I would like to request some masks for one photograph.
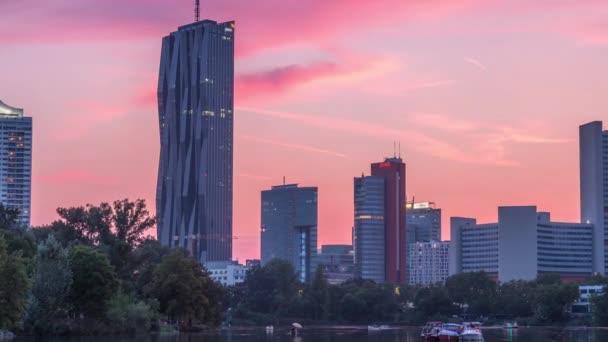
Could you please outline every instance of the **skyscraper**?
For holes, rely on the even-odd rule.
[[[608,263],[606,252],[608,224],[608,132],[603,130],[601,121],[594,121],[579,127],[580,167],[580,194],[581,222],[593,224],[593,273],[606,274]]]
[[[385,161],[380,163],[375,163],[371,165],[371,175],[384,178],[385,192],[385,276],[387,282],[403,284],[407,283],[407,272],[406,253],[407,249],[406,234],[405,209],[406,203],[406,182],[405,165],[401,158],[386,158]]]
[[[282,259],[290,262],[294,266],[300,282],[307,282],[311,279],[316,267],[317,247],[317,187],[300,187],[296,184],[286,184],[288,185],[273,186],[270,190],[262,191],[261,196],[261,262],[263,266],[273,259]]]
[[[421,203],[408,202],[406,208],[406,215],[407,237],[408,244],[412,244],[418,242],[441,241],[441,208],[435,208],[435,203],[431,202],[419,202]]]
[[[385,282],[404,285],[407,281],[405,209],[406,202],[405,193],[405,165],[401,158],[387,158],[384,162],[371,164],[372,175],[354,179],[354,240],[356,272],[357,276],[379,282]]]
[[[24,116],[24,110],[11,107],[0,101],[0,153],[2,156],[0,163],[0,202],[7,207],[19,209],[18,222],[19,225],[27,228],[30,224],[31,208],[31,179],[32,157],[32,118]]]
[[[355,275],[360,278],[372,280],[382,284],[386,281],[385,270],[385,246],[386,242],[385,237],[385,181],[383,177],[365,176],[354,179],[354,226],[353,241],[355,253]]]
[[[162,245],[187,248],[200,262],[229,260],[232,256],[233,141],[234,38],[234,21],[218,23],[209,19],[180,27],[177,31],[163,38],[158,87],[158,96],[160,139],[160,158],[156,198],[158,225],[158,237]]]

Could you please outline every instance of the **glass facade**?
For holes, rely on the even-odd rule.
[[[445,242],[431,241],[429,242],[420,242],[409,244],[408,249],[408,285],[417,286],[427,286],[439,283],[444,283],[449,275],[449,254],[450,242]]]
[[[288,185],[275,186],[270,190],[263,191],[261,195],[261,221],[262,225],[261,232],[261,262],[263,266],[275,258],[288,261],[292,264],[301,282],[308,282],[313,275],[316,267],[317,245],[317,187],[299,187],[293,183]]]
[[[19,209],[18,224],[25,228],[29,228],[30,224],[31,210],[31,180],[32,158],[32,118],[24,116],[24,110],[12,107],[0,101],[0,202],[7,207]]]
[[[373,280],[379,283],[384,283],[386,279],[385,273],[385,177],[368,176],[354,179],[354,234],[355,266],[356,276],[365,279]]]
[[[406,210],[406,216],[407,238],[408,244],[418,242],[441,241],[441,209],[432,207],[430,202],[427,207],[421,208],[417,207],[418,203],[408,203]]]
[[[230,260],[232,256],[233,141],[234,37],[234,22],[219,23],[207,20],[184,26],[163,38],[158,87],[160,142],[160,158],[156,199],[158,226],[158,238],[162,245],[187,248],[200,262]]]

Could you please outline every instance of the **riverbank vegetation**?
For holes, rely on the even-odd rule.
[[[155,227],[155,220],[150,215],[143,200],[120,200],[111,204],[57,209],[59,218],[47,226],[24,230],[16,225],[17,211],[0,206],[0,328],[27,334],[46,335],[132,334],[174,327],[190,330],[203,326],[216,326],[221,323],[223,288],[211,280],[200,264],[183,249],[171,250],[161,246],[156,240],[145,237],[145,232]]]
[[[353,324],[367,324],[375,322],[409,325],[419,325],[430,320],[442,320],[465,319],[491,322],[517,319],[523,323],[533,325],[564,324],[569,320],[568,307],[578,296],[577,285],[563,283],[557,275],[544,275],[533,281],[515,281],[498,284],[483,272],[460,274],[449,278],[444,285],[425,287],[397,287],[359,279],[348,281],[340,285],[328,285],[319,267],[310,285],[304,285],[297,282],[295,273],[289,262],[274,260],[265,266],[252,270],[244,283],[227,289],[226,305],[233,308],[232,317],[237,323],[264,324],[294,320],[313,322],[325,322]]]

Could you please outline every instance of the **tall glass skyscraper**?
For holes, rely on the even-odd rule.
[[[180,27],[177,31],[163,38],[158,87],[158,96],[160,139],[160,158],[156,200],[158,224],[158,238],[163,245],[188,249],[200,262],[230,260],[232,256],[233,156],[234,33],[234,21],[218,23],[209,19]]]
[[[316,268],[317,246],[317,222],[318,212],[316,187],[299,187],[296,183],[278,186],[273,186],[270,190],[262,191],[261,198],[261,262],[263,266],[275,258],[288,261],[293,265],[300,281],[305,282],[310,281]]]
[[[4,206],[19,209],[18,224],[26,228],[30,226],[31,206],[31,179],[32,157],[32,117],[24,117],[24,110],[22,109],[11,107],[0,101],[0,154],[2,157],[0,160],[0,201]]]

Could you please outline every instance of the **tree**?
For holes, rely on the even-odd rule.
[[[313,319],[319,319],[328,320],[330,313],[330,296],[328,287],[329,287],[327,280],[324,274],[323,268],[320,264],[316,270],[315,274],[310,287],[310,290],[314,307]]]
[[[497,290],[496,309],[497,313],[503,314],[508,317],[514,318],[521,317],[528,317],[532,316],[532,305],[533,287],[530,282],[518,280],[516,281],[512,281],[500,284]]]
[[[497,283],[484,272],[465,272],[450,277],[446,280],[445,287],[448,295],[453,302],[460,304],[464,304],[468,305],[468,313],[472,315],[484,315],[493,312],[493,307],[496,294]]]
[[[532,294],[532,305],[534,309],[534,318],[540,322],[560,322],[567,318],[566,312],[567,306],[573,302],[579,295],[577,286],[573,284],[563,284],[558,276],[548,275],[546,276],[541,276],[533,283],[534,287]]]
[[[158,299],[160,306],[160,311],[165,314],[172,320],[186,321],[190,325],[195,320],[205,323],[215,325],[219,324],[221,319],[221,304],[223,293],[220,285],[214,282],[200,264],[183,249],[176,249],[163,257],[162,261],[155,269],[152,282],[146,289],[147,296]]]
[[[12,229],[17,228],[17,219],[20,212],[19,209],[4,206],[4,204],[0,203],[0,230],[8,230]]]
[[[257,267],[249,271],[245,282],[247,290],[247,297],[246,306],[248,310],[255,312],[281,315],[287,313],[290,304],[295,298],[299,289],[299,285],[296,273],[292,265],[287,261],[279,259],[273,259],[263,267]]]
[[[591,297],[591,303],[593,322],[595,326],[600,327],[604,327],[608,326],[608,296],[604,294],[596,294]]]
[[[0,329],[12,329],[19,323],[26,305],[28,286],[28,279],[25,262],[21,256],[20,252],[9,253],[7,247],[4,237],[0,233]]]
[[[73,282],[69,294],[69,300],[76,313],[89,318],[101,318],[105,315],[108,301],[114,294],[118,288],[119,284],[116,277],[116,273],[105,255],[88,246],[78,245],[72,248],[69,253],[69,261],[70,269],[73,275]]]
[[[58,326],[62,325],[62,320],[66,318],[69,310],[67,298],[72,282],[72,273],[69,264],[67,250],[62,247],[52,234],[46,241],[41,242],[38,246],[35,262],[35,269],[32,287],[29,296],[29,301],[25,319],[26,327],[38,334],[51,334],[58,333]]]
[[[169,247],[162,246],[157,240],[150,238],[142,240],[142,241],[130,255],[127,261],[126,271],[133,280],[133,289],[139,297],[143,297],[145,293],[145,286],[149,284],[153,281],[154,271],[165,255],[169,254],[171,250]]]

